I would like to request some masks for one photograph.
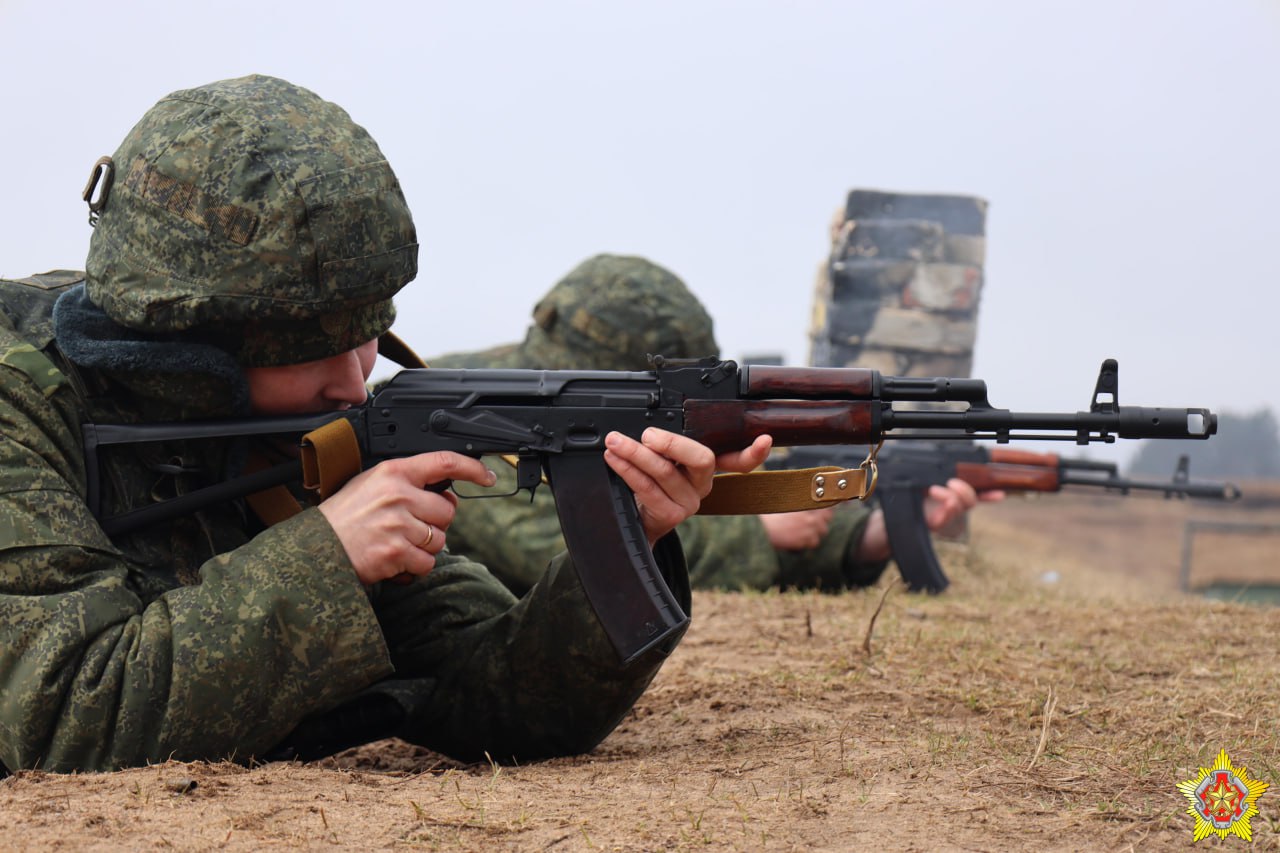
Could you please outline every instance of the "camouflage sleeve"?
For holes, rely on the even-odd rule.
[[[0,364],[0,760],[8,769],[104,770],[168,759],[214,759],[255,752],[280,739],[305,714],[333,704],[390,670],[388,653],[369,602],[331,529],[317,510],[308,511],[202,566],[202,583],[144,599],[131,567],[105,536],[82,500],[83,469],[75,426],[53,400],[59,389],[35,385],[26,373]]]
[[[765,590],[777,585],[780,568],[778,552],[771,546],[762,523],[757,516],[702,516],[694,515],[678,527],[690,570],[692,586],[701,589],[740,590],[744,589]]]
[[[842,506],[836,512],[827,535],[819,546],[802,551],[780,551],[771,546],[763,524],[757,516],[693,516],[679,527],[694,587],[724,590],[782,588],[837,590],[873,584],[886,565],[882,562],[868,564],[859,562],[855,556],[871,510],[860,504]]]
[[[626,666],[622,665],[586,599],[573,564],[563,554],[552,561],[528,595],[519,601],[483,568],[458,555],[447,555],[424,581],[406,586],[382,584],[374,599],[397,673],[371,689],[391,694],[407,713],[407,722],[397,735],[462,760],[524,761],[587,751],[610,733],[643,692],[678,641],[678,637],[648,651]],[[687,613],[692,601],[678,537],[669,534],[653,550],[666,581]]]
[[[887,566],[887,561],[861,562],[855,557],[873,507],[861,502],[849,502],[838,507],[834,515],[827,535],[816,548],[800,551],[779,551],[778,555],[780,567],[779,585],[785,588],[836,591],[847,588],[873,585]]]

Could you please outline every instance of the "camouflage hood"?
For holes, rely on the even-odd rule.
[[[281,79],[253,75],[176,92],[163,99],[132,129],[113,157],[114,178],[91,240],[86,269],[88,296],[112,321],[150,337],[196,341],[224,348],[242,367],[287,364],[324,358],[353,348],[385,332],[395,315],[390,297],[416,275],[417,245],[413,222],[396,177],[373,139],[341,108]]]
[[[648,368],[647,356],[696,357],[719,354],[710,316],[680,278],[662,267],[640,257],[601,254],[588,259],[565,276],[539,302],[533,311],[534,321],[517,356],[528,365],[546,369],[583,369],[640,370]]]

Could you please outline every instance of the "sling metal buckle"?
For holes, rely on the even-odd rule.
[[[884,441],[882,441],[870,449],[868,456],[857,468],[851,469],[832,468],[816,472],[811,479],[810,497],[814,502],[825,503],[855,499],[866,500],[874,492],[878,479],[878,469],[875,459]]]

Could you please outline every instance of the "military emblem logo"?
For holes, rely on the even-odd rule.
[[[1269,784],[1249,777],[1245,766],[1234,768],[1224,748],[1211,768],[1201,768],[1198,777],[1178,783],[1177,787],[1192,803],[1186,812],[1196,818],[1192,842],[1196,842],[1214,833],[1224,840],[1231,833],[1247,841],[1252,841],[1251,817],[1259,813],[1256,803]]]

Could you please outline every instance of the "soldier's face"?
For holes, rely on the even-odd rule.
[[[255,414],[279,415],[341,410],[363,403],[367,396],[366,383],[377,359],[377,340],[373,339],[353,350],[329,358],[285,366],[246,368],[245,372],[249,387],[252,410]]]

